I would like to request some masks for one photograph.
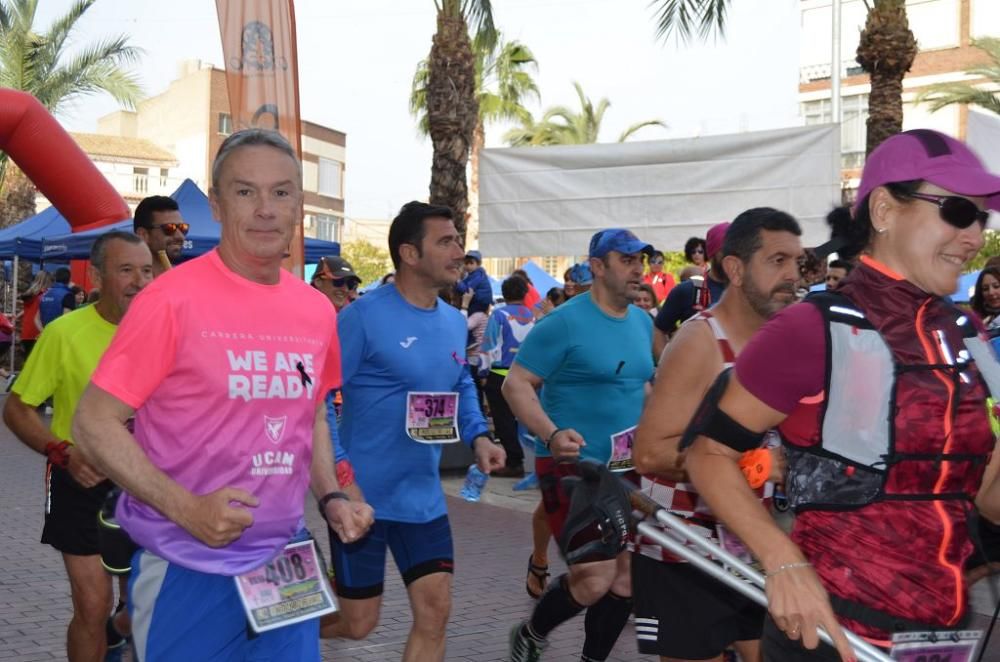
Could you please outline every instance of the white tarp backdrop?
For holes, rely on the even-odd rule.
[[[987,170],[993,173],[1000,173],[1000,117],[991,113],[970,109],[968,115],[966,137],[966,143],[980,158]],[[991,212],[988,226],[992,229],[1000,229],[1000,212]]]
[[[681,250],[689,236],[704,236],[708,228],[751,207],[771,206],[793,214],[804,227],[803,246],[816,246],[830,238],[824,217],[840,200],[840,133],[835,124],[675,140],[569,146],[485,149],[480,158],[479,246],[486,257],[585,255],[592,233],[606,227],[626,227],[661,250]]]
[[[969,146],[973,149],[983,162],[987,169],[995,173],[1000,173],[1000,119],[997,115],[970,109],[968,115],[966,139]]]

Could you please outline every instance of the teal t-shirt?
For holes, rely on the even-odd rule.
[[[608,316],[592,300],[589,292],[574,297],[537,322],[520,347],[514,361],[542,379],[541,402],[543,409],[558,427],[576,429],[587,443],[581,450],[581,458],[606,463],[611,455],[611,436],[637,424],[643,407],[646,383],[653,377],[652,344],[652,321],[650,315],[637,307],[629,306],[625,318]],[[541,442],[536,439],[536,455],[550,456]]]

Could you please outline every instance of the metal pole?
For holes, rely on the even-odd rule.
[[[700,569],[726,585],[767,609],[767,597],[763,590],[764,578],[754,570],[724,550],[696,534],[692,535],[690,531],[679,530],[675,527],[689,527],[665,511],[658,511],[655,519],[684,536],[685,540],[701,547],[707,546],[706,551],[730,565],[748,580],[741,579],[667,534],[663,531],[645,522],[638,523],[639,532],[655,541],[670,552],[688,561]],[[892,662],[890,657],[845,628],[844,633],[861,662]],[[823,629],[819,627],[817,631],[821,641],[834,646],[831,636]]]
[[[15,355],[18,336],[16,329],[16,313],[18,292],[19,256],[15,250],[12,270],[13,292],[11,303],[11,322],[14,329],[11,335],[12,339],[10,351],[10,370],[12,374],[15,366]]]
[[[832,40],[831,63],[831,119],[833,123],[840,124],[841,118],[841,0],[832,0]]]

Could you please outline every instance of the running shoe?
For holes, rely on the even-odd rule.
[[[509,644],[509,662],[538,662],[544,649],[547,645],[547,641],[538,641],[529,636],[525,632],[526,622],[522,622],[515,625],[510,631]]]

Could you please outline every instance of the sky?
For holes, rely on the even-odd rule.
[[[725,37],[690,45],[656,41],[654,12],[647,0],[493,0],[494,20],[506,39],[520,40],[536,54],[541,102],[528,107],[537,116],[550,105],[578,106],[572,82],[577,80],[594,103],[604,96],[611,101],[602,129],[601,142],[614,141],[625,127],[641,120],[660,119],[668,128],[645,128],[632,139],[654,140],[767,129],[799,125],[797,94],[799,59],[799,0],[739,0],[732,5]],[[348,218],[388,219],[409,199],[427,199],[431,158],[430,140],[419,136],[407,105],[415,65],[428,54],[435,27],[433,0],[296,0],[302,118],[346,132],[345,205]],[[134,69],[148,95],[160,94],[176,76],[180,62],[194,57],[221,67],[222,57],[215,6],[213,0],[98,0],[73,33],[74,44],[85,44],[123,32],[145,53]],[[80,99],[58,117],[70,131],[95,131],[97,118],[116,109],[116,102],[105,96]],[[48,0],[41,2],[35,26],[43,28],[70,6],[72,0]],[[487,147],[500,147],[506,126],[488,127]]]

